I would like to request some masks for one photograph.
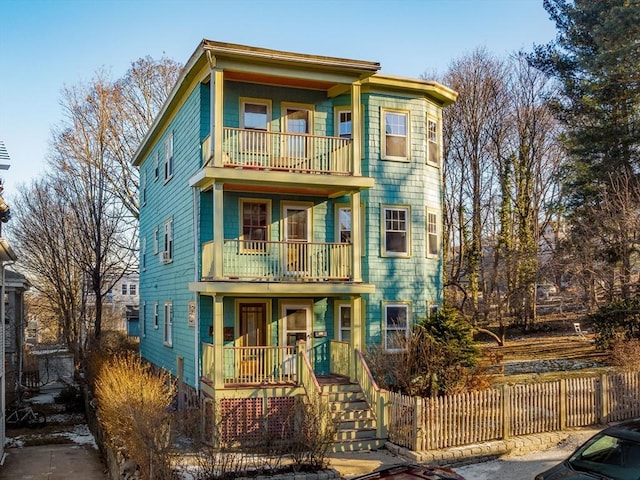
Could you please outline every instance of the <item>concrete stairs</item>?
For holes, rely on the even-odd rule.
[[[346,382],[323,383],[322,390],[327,396],[328,403],[337,427],[336,439],[331,452],[340,452],[374,450],[382,447],[387,439],[377,439],[377,421],[366,400],[360,385]]]

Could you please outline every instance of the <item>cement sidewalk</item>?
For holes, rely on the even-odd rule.
[[[67,480],[71,479],[94,480],[104,480],[108,478],[105,467],[101,462],[98,451],[89,446],[70,444],[53,444],[49,445],[12,448],[6,450],[7,454],[4,463],[0,468],[0,480]]]

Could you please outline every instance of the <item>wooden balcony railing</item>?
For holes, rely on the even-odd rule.
[[[203,361],[202,368],[203,376],[213,381],[215,373],[214,357],[215,348],[222,348],[224,365],[222,369],[224,373],[223,384],[252,384],[295,383],[297,378],[296,347],[282,346],[267,346],[245,347],[230,346],[218,347],[209,343],[203,343]]]
[[[347,175],[353,175],[353,152],[351,139],[344,138],[243,129],[225,127],[223,131],[223,166],[228,167],[276,170],[318,174]],[[203,154],[205,159],[209,148],[209,136],[203,141]]]
[[[245,279],[275,281],[350,281],[352,271],[352,245],[347,243],[297,242],[269,241],[249,241],[234,239],[226,239],[223,248],[223,279]],[[214,242],[207,242],[202,245],[202,275],[205,279],[213,277],[213,265],[215,261],[213,253]]]

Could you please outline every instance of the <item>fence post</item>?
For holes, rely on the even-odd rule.
[[[568,408],[567,409],[568,401],[567,382],[566,378],[561,378],[559,386],[560,389],[559,394],[559,428],[561,432],[566,429],[567,422]]]
[[[508,439],[511,433],[510,429],[511,419],[511,393],[509,385],[503,383],[502,390],[502,402],[501,406],[502,412],[502,439]]]
[[[412,451],[422,451],[422,443],[423,443],[419,437],[420,432],[422,431],[421,426],[421,420],[423,417],[423,404],[422,397],[419,396],[415,397],[414,407],[413,412],[414,410],[412,425]]]
[[[603,373],[600,377],[600,410],[598,418],[600,424],[608,424],[608,418],[610,413],[609,408],[609,387],[608,376]]]

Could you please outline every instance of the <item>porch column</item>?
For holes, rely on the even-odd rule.
[[[213,300],[213,332],[214,354],[214,389],[222,389],[224,386],[224,365],[223,342],[223,327],[224,323],[223,312],[223,297],[216,295]]]
[[[357,349],[361,351],[363,350],[364,338],[365,333],[364,330],[364,323],[362,317],[363,314],[362,301],[361,297],[357,296],[351,296],[351,320],[352,324],[351,335],[351,345],[352,365],[350,369],[350,382],[357,382],[356,367],[358,360],[355,351]]]
[[[211,101],[210,116],[210,139],[211,137],[210,147],[211,151],[209,153],[213,155],[213,166],[217,167],[221,167],[223,163],[223,151],[222,147],[223,139],[223,69],[214,66],[211,71],[210,92]]]
[[[362,227],[361,196],[360,192],[353,192],[350,198],[351,220],[351,230],[352,256],[351,260],[352,264],[352,282],[362,282],[362,270],[361,266],[362,256]]]
[[[219,183],[215,183],[213,187],[213,269],[214,277],[217,281],[223,277],[223,260],[224,234],[223,220],[224,220],[223,208],[224,198],[223,185]]]
[[[361,176],[361,164],[362,156],[361,147],[362,143],[361,100],[361,84],[359,80],[351,84],[351,123],[352,139],[353,167],[352,172],[354,176]]]

